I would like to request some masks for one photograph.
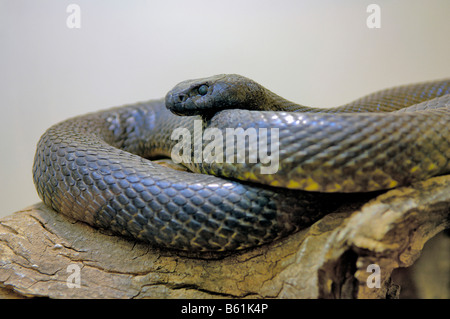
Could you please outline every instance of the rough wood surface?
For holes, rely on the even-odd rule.
[[[12,298],[36,296],[47,296],[53,298],[268,298],[386,298],[399,296],[399,287],[390,279],[393,269],[411,266],[419,256],[425,242],[450,225],[450,176],[440,176],[412,186],[389,191],[370,201],[357,210],[349,207],[326,216],[308,228],[275,243],[247,251],[226,256],[214,255],[190,255],[161,250],[98,230],[58,214],[41,203],[0,219],[0,298]],[[370,288],[366,282],[375,283],[374,274],[366,269],[372,264],[379,266],[381,288]],[[79,288],[74,277],[77,273],[80,280]]]

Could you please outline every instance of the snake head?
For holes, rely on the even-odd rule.
[[[265,89],[257,83],[245,77],[234,74],[223,74],[206,78],[183,81],[175,86],[172,90],[168,92],[165,98],[166,107],[175,114],[180,115],[210,115],[225,109],[241,109],[258,110],[265,100]]]

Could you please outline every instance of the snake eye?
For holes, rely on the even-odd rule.
[[[205,85],[201,85],[198,89],[198,93],[203,96],[204,95],[206,95],[208,91],[208,86],[204,84]]]

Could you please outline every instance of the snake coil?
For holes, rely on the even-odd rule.
[[[325,109],[307,107],[285,100],[250,79],[237,75],[219,75],[208,78],[181,82],[164,99],[113,108],[73,118],[54,125],[45,132],[38,143],[33,168],[33,178],[39,195],[45,204],[59,212],[96,227],[107,228],[118,234],[132,237],[155,245],[178,250],[219,251],[243,249],[267,243],[305,227],[338,206],[347,193],[381,190],[408,184],[450,171],[450,79],[397,87],[377,92],[340,107]],[[278,128],[279,164],[276,174],[261,174],[261,162],[230,163],[226,161],[206,163],[191,161],[183,163],[194,173],[174,170],[154,163],[147,158],[170,155],[177,142],[170,137],[176,128],[184,128],[191,133],[195,144],[207,147],[210,142],[195,133],[195,120],[202,120],[202,129],[215,128],[225,133],[228,128]],[[246,142],[245,147],[249,151],[259,139]]]

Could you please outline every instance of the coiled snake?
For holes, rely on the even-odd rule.
[[[250,79],[236,75],[217,75],[209,78],[182,82],[169,92],[164,100],[157,100],[114,108],[73,118],[52,126],[43,135],[38,143],[33,168],[33,178],[39,195],[46,204],[59,212],[92,225],[159,246],[181,250],[220,251],[242,249],[267,243],[307,226],[337,206],[346,193],[375,191],[404,185],[450,171],[450,79],[397,87],[380,91],[340,107],[329,109],[318,109],[302,106],[285,100]],[[228,128],[257,129],[265,133],[276,127],[277,135],[256,135],[256,139],[248,137],[243,145],[250,155],[241,163],[234,154],[227,160],[205,161],[191,160],[198,150],[211,148],[211,140],[196,132],[196,123],[200,123],[201,132],[214,127],[225,136]],[[147,158],[170,155],[179,142],[171,136],[176,128],[185,128],[192,138],[190,153],[184,155],[185,165],[195,173],[174,170],[151,162]],[[277,145],[272,155],[277,155],[277,172],[263,175],[261,168],[267,165],[258,157],[249,160],[251,154],[264,139],[268,150]],[[225,143],[219,145],[214,154],[226,154]],[[232,146],[238,146],[237,140],[232,139]]]

